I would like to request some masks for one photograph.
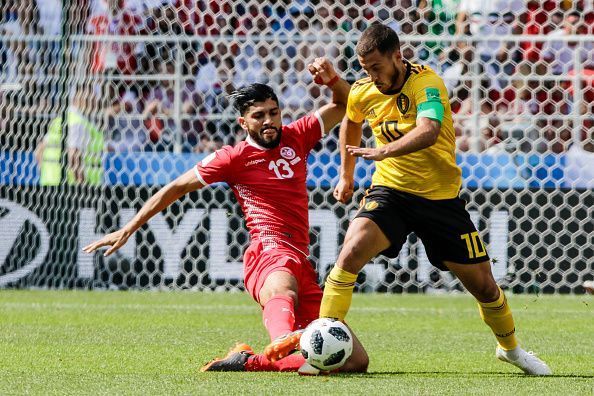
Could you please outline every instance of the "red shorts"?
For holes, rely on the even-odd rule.
[[[322,291],[317,282],[317,274],[308,259],[302,254],[288,247],[279,247],[264,251],[260,241],[254,240],[244,253],[244,280],[245,288],[255,300],[259,303],[259,292],[269,274],[276,271],[283,271],[288,272],[296,278],[298,286],[298,303],[295,309],[295,329],[305,328],[310,322],[318,318],[322,295]]]

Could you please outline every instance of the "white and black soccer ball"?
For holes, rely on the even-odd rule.
[[[336,369],[342,366],[351,355],[353,347],[353,342],[352,335],[347,326],[340,321],[328,318],[320,318],[310,323],[305,330],[300,339],[301,352],[303,356],[310,365],[320,370],[327,371]]]

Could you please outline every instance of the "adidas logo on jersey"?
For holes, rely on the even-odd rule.
[[[372,109],[367,113],[367,117],[370,118],[375,118],[376,116],[374,109]]]
[[[248,166],[255,165],[259,163],[265,162],[265,159],[256,159],[251,161],[250,161],[245,164],[245,166]]]

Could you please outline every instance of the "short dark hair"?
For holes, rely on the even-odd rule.
[[[388,54],[400,49],[400,42],[397,33],[389,27],[379,22],[374,22],[364,31],[359,40],[356,47],[356,52],[358,56],[366,56],[377,49],[382,55]]]
[[[574,17],[581,18],[581,14],[582,15],[579,11],[575,10],[570,12],[567,14],[567,17]]]
[[[229,99],[233,104],[234,108],[243,116],[250,106],[257,102],[263,102],[268,99],[274,100],[278,106],[279,102],[277,96],[271,87],[265,84],[258,83],[254,83],[240,88],[236,90],[229,95]]]

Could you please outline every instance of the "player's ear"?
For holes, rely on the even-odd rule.
[[[241,128],[247,131],[247,125],[246,121],[244,117],[240,116],[237,120],[239,125],[242,127]]]
[[[392,59],[396,64],[396,62],[400,62],[402,59],[402,55],[400,50],[398,49],[392,53]]]

